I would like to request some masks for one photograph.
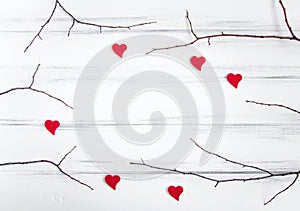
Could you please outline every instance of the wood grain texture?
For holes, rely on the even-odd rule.
[[[37,63],[42,63],[41,68],[36,77],[36,87],[59,97],[72,104],[76,83],[83,68],[93,55],[107,45],[125,37],[142,34],[163,34],[173,36],[186,41],[193,40],[184,18],[185,10],[189,9],[195,30],[199,34],[208,34],[222,31],[261,34],[287,34],[279,5],[274,1],[246,1],[231,0],[224,2],[219,0],[207,1],[202,0],[141,2],[136,0],[119,1],[113,0],[101,3],[95,0],[79,1],[64,0],[64,5],[83,20],[109,24],[126,24],[155,20],[158,24],[127,30],[103,30],[102,34],[92,28],[76,25],[68,38],[67,31],[72,22],[62,12],[58,12],[42,34],[43,40],[37,40],[27,54],[22,53],[25,47],[48,16],[53,4],[52,0],[46,1],[29,0],[25,1],[16,0],[3,3],[7,6],[0,8],[0,92],[16,86],[28,85]],[[190,210],[275,210],[292,209],[299,206],[298,196],[300,192],[298,184],[269,205],[264,207],[262,203],[292,180],[292,178],[273,179],[263,182],[225,184],[215,188],[212,183],[194,178],[169,173],[150,180],[122,180],[116,192],[111,191],[103,182],[104,172],[93,165],[79,146],[63,165],[66,171],[93,186],[95,190],[89,191],[66,179],[49,166],[4,167],[0,169],[0,183],[1,209],[6,210]],[[298,43],[286,41],[222,38],[211,41],[210,47],[205,41],[194,44],[213,66],[222,85],[226,102],[226,122],[223,137],[217,152],[230,158],[263,167],[275,172],[300,169],[299,147],[300,121],[299,116],[280,108],[269,108],[247,104],[244,100],[254,100],[288,105],[296,109],[300,109],[299,89],[300,85],[300,47]],[[26,91],[19,91],[0,97],[0,162],[39,159],[44,158],[58,160],[70,147],[78,144],[73,122],[73,111],[44,96]],[[235,167],[217,159],[211,159],[204,167],[197,164],[202,152],[195,148],[179,168],[224,178],[239,175],[252,176],[260,173]],[[295,0],[285,0],[290,20],[296,33],[300,32],[300,23],[299,2]],[[209,132],[211,115],[204,112],[200,116],[201,121],[198,132],[201,136],[200,143],[205,144],[204,136]],[[166,189],[170,185],[182,185],[185,189],[179,204],[167,195]],[[43,124],[46,119],[60,119],[61,125],[56,136],[52,136],[44,129]],[[229,72],[239,73],[245,76],[237,91],[229,85],[225,77]],[[99,129],[109,134],[115,132],[115,123],[109,118],[103,118],[96,122]],[[149,126],[149,120],[142,115],[135,114],[131,125],[137,128]],[[171,131],[181,124],[179,116],[168,116],[168,125]],[[126,79],[126,72],[106,80],[107,84],[112,86]],[[182,76],[182,80],[193,88],[195,83],[194,79]],[[129,68],[151,65],[138,63]],[[135,174],[138,172],[114,172],[125,174]],[[150,169],[145,174],[155,174]],[[165,67],[157,65],[157,69]],[[217,83],[213,79],[209,83]],[[88,123],[82,127],[90,127]]]

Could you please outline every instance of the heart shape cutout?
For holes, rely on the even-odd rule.
[[[236,88],[238,88],[238,85],[239,83],[242,79],[242,75],[238,74],[233,74],[231,73],[227,75],[227,79],[230,84]]]
[[[190,59],[191,64],[200,71],[201,71],[201,69],[203,65],[206,61],[205,57],[201,56],[201,57],[192,56]]]
[[[123,54],[127,49],[127,45],[125,44],[116,44],[118,43],[112,45],[112,49],[119,57],[123,58]]]
[[[176,186],[178,187],[173,186],[169,186],[168,188],[168,192],[172,197],[178,201],[179,201],[179,198],[183,191],[183,187],[181,186]]]
[[[56,120],[52,121],[53,120],[46,120],[44,124],[46,128],[51,134],[55,135],[55,133],[56,129],[60,126],[60,122]]]
[[[117,175],[111,176],[113,175],[106,175],[105,177],[105,181],[112,189],[116,190],[116,186],[119,182],[121,178]]]

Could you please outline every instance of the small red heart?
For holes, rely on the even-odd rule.
[[[230,84],[236,88],[238,88],[238,85],[239,83],[242,79],[242,75],[238,74],[236,74],[236,75],[231,73],[227,75],[227,79]]]
[[[169,194],[175,199],[178,201],[179,201],[179,198],[183,191],[183,187],[181,186],[173,187],[175,186],[169,186],[168,189]]]
[[[123,57],[123,53],[127,50],[127,45],[125,44],[120,44],[122,45],[118,44],[113,44],[112,46],[112,50],[120,57],[122,58]]]
[[[56,129],[60,126],[60,122],[56,120],[55,121],[47,120],[46,120],[44,124],[46,128],[51,134],[55,135],[55,133]]]
[[[192,56],[190,59],[191,64],[195,67],[200,71],[201,71],[201,69],[206,60],[205,57],[200,56],[202,57],[200,57]]]
[[[105,176],[105,181],[112,189],[116,190],[116,186],[119,182],[120,181],[120,177],[117,175],[111,176],[113,175],[109,175]]]

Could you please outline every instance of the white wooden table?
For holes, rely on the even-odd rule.
[[[129,0],[123,1],[113,0],[102,2],[94,0],[78,1],[64,0],[60,1],[78,18],[88,21],[116,25],[157,20],[157,24],[138,27],[131,30],[104,30],[101,35],[96,28],[76,25],[68,38],[67,31],[72,23],[69,17],[60,11],[55,14],[54,18],[42,34],[43,41],[37,40],[24,55],[23,50],[42,24],[50,14],[54,0],[3,1],[0,8],[0,92],[16,86],[25,86],[30,82],[33,71],[38,63],[43,64],[36,77],[35,87],[48,92],[71,104],[78,77],[86,64],[96,52],[107,45],[125,37],[142,34],[164,34],[188,41],[192,39],[185,18],[185,9],[189,10],[196,33],[204,35],[222,31],[227,32],[262,34],[287,34],[281,11],[277,1],[269,0],[262,1],[218,0],[204,1],[188,0],[184,1],[158,0],[147,1]],[[92,164],[80,148],[78,147],[63,164],[63,168],[72,175],[94,187],[94,192],[77,184],[62,175],[53,167],[46,165],[11,166],[0,168],[0,210],[208,210],[278,210],[298,208],[300,191],[298,183],[267,206],[262,203],[290,182],[290,177],[266,180],[258,182],[221,184],[215,189],[213,183],[189,176],[184,176],[170,173],[152,180],[123,180],[119,183],[117,191],[112,191],[103,181],[104,173]],[[298,115],[283,109],[258,106],[246,103],[245,99],[285,104],[297,109],[300,104],[299,92],[300,82],[300,44],[292,41],[262,40],[227,38],[211,40],[211,46],[204,40],[193,45],[200,50],[215,69],[223,88],[226,102],[226,120],[225,131],[217,153],[239,161],[263,167],[273,171],[298,170],[300,165],[299,143],[300,124]],[[59,160],[69,149],[78,144],[73,125],[73,111],[62,104],[37,93],[24,90],[11,93],[0,97],[0,162],[44,159]],[[196,147],[180,166],[181,169],[201,171],[215,171],[214,176],[235,176],[234,172],[238,171],[242,174],[251,174],[245,169],[241,169],[214,158],[201,168],[197,164],[201,153]],[[299,0],[284,0],[294,32],[299,33],[300,25]],[[182,185],[185,189],[178,203],[167,194],[166,188],[170,185]],[[44,129],[43,123],[47,119],[59,119],[62,125],[54,136]],[[229,72],[240,73],[244,78],[237,90],[228,84],[225,78]],[[105,126],[107,119],[103,119],[103,130],[110,130],[114,134],[114,127]],[[115,80],[124,80],[120,77]]]

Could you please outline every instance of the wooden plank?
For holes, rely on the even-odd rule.
[[[106,30],[101,34],[95,28],[76,25],[68,38],[67,31],[72,22],[66,15],[59,11],[42,34],[43,40],[37,40],[26,54],[22,52],[30,40],[49,15],[53,5],[52,1],[27,0],[29,1],[8,1],[0,9],[0,93],[12,87],[28,85],[37,63],[42,63],[41,68],[37,75],[35,86],[73,104],[73,96],[77,81],[83,68],[93,55],[107,45],[127,36],[146,34],[162,34],[176,37],[186,41],[192,40],[185,18],[185,10],[188,9],[196,32],[200,35],[224,32],[260,34],[288,34],[279,5],[272,1],[258,1],[244,2],[236,0],[222,1],[217,0],[207,1],[188,0],[184,1],[148,1],[128,0],[123,2],[112,0],[101,4],[95,0],[79,1],[63,0],[64,5],[79,18],[86,21],[108,24],[126,24],[155,20],[158,24],[127,30]],[[299,193],[297,185],[266,207],[261,204],[286,185],[294,178],[287,177],[268,180],[264,182],[242,183],[231,183],[214,188],[212,183],[196,178],[169,173],[161,177],[142,181],[122,180],[116,192],[112,192],[103,181],[104,172],[95,167],[82,150],[78,147],[62,166],[66,171],[93,186],[96,191],[90,191],[67,179],[50,166],[42,165],[4,167],[0,169],[0,183],[1,209],[8,210],[86,210],[192,210],[196,209],[211,210],[279,210],[296,207]],[[223,88],[226,101],[226,123],[223,137],[217,152],[232,159],[266,168],[275,172],[298,170],[300,165],[299,152],[299,144],[300,124],[298,115],[283,109],[247,104],[245,99],[274,103],[280,103],[299,109],[300,62],[299,58],[300,48],[298,43],[289,41],[224,38],[212,40],[209,46],[205,40],[195,44],[213,66]],[[0,96],[0,132],[2,139],[0,146],[0,162],[42,159],[59,160],[64,153],[78,143],[73,124],[73,111],[59,103],[39,94],[28,91],[19,91],[6,95]],[[220,178],[235,177],[239,175],[247,177],[261,174],[248,169],[236,167],[216,158],[212,159],[204,166],[197,165],[202,151],[195,148],[178,168],[186,170],[194,170],[199,173]],[[286,4],[290,21],[296,34],[300,31],[299,1],[287,0]],[[209,132],[211,115],[208,108],[204,106],[200,116],[201,121],[198,132],[200,144],[205,144],[205,138]],[[169,197],[165,189],[170,185],[182,185],[185,189],[179,204]],[[97,124],[100,130],[110,134],[115,134],[115,124],[111,118],[98,118]],[[42,125],[46,119],[59,119],[62,124],[54,138]],[[230,72],[242,74],[244,78],[237,91],[229,85],[225,77]],[[149,126],[149,120],[142,114],[135,114],[129,125],[138,129]],[[167,127],[174,133],[181,124],[179,115],[169,115]],[[115,76],[106,80],[108,86],[115,86],[126,79],[126,70]],[[183,73],[180,78],[197,93],[196,80]],[[137,62],[129,68],[151,67],[150,63]],[[154,68],[165,69],[164,64],[156,64]],[[124,171],[119,174],[135,174],[140,172]],[[154,171],[150,169],[143,174],[154,175]],[[198,99],[200,103],[207,96],[201,95]],[[218,83],[213,78],[210,83]]]

